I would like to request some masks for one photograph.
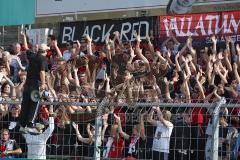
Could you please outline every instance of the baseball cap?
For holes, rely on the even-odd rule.
[[[5,50],[3,46],[0,46],[0,49],[4,51]]]
[[[40,43],[39,50],[45,51],[48,50],[50,50],[50,46],[49,48],[46,44],[42,43],[41,45]]]

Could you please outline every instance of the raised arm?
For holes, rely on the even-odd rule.
[[[114,35],[115,35],[113,40],[114,42],[118,42],[121,47],[122,43],[122,42],[120,38],[120,34],[117,30],[115,33],[114,31]]]
[[[237,61],[239,65],[240,62],[240,47],[238,43],[236,46],[236,49],[238,58]]]
[[[169,82],[165,76],[164,78],[165,88],[166,86],[165,90],[166,94],[165,92],[166,96],[166,97],[169,101],[170,100],[172,99],[170,93],[169,86]]]
[[[149,61],[147,59],[142,53],[142,49],[138,48],[136,48],[136,52],[139,58],[142,59],[147,68],[147,69],[149,72],[151,68],[150,67]]]
[[[183,73],[184,77],[184,81],[182,87],[182,93],[185,94],[187,102],[190,103],[191,101],[191,96],[188,83],[189,77],[189,75],[188,77],[184,71]]]
[[[58,57],[61,58],[62,58],[62,54],[58,46],[57,41],[58,40],[54,40],[54,46],[57,52]]]
[[[110,44],[111,44],[109,36],[110,36],[109,33],[105,40],[106,48],[106,54],[107,58],[109,61],[110,63],[112,60],[111,48]]]
[[[144,116],[147,115],[147,112],[146,112],[140,115],[140,136],[142,140],[145,140],[146,138],[145,132],[144,121]]]
[[[229,58],[231,57],[231,53],[229,49],[225,49],[224,52],[224,59],[226,66],[228,69],[228,71],[232,71],[232,66]],[[227,40],[226,45],[229,45]]]
[[[201,84],[199,79],[200,77],[200,73],[197,73],[196,78],[197,85],[199,89],[201,97],[201,99],[205,99],[205,96],[202,84]]]
[[[111,93],[110,84],[110,79],[106,74],[105,76],[106,84],[105,93],[106,95],[110,93]]]
[[[105,133],[108,126],[107,120],[108,118],[108,114],[104,114],[102,117],[103,121],[103,127],[101,133],[101,137],[102,143],[104,141]]]
[[[148,116],[147,121],[152,125],[157,126],[157,121],[153,119],[154,109],[156,108],[152,108]]]
[[[21,33],[22,41],[23,41],[23,45],[25,49],[25,50],[29,50],[27,42],[26,35],[23,33]]]
[[[89,138],[83,138],[79,131],[78,126],[77,124],[73,122],[72,125],[76,132],[77,137],[79,141],[84,143],[88,144],[92,143],[92,140]]]
[[[178,52],[175,57],[175,62],[176,68],[178,72],[182,70],[179,63],[180,52]]]
[[[22,150],[17,144],[13,144],[16,146],[13,146],[17,149],[9,150],[6,151],[6,149],[3,153],[3,154],[8,155],[15,155],[22,154]],[[16,143],[16,142],[15,141],[15,143]]]
[[[233,64],[233,69],[235,76],[236,79],[238,84],[240,84],[240,77],[238,71],[238,67],[236,63]]]
[[[118,130],[120,134],[124,139],[129,140],[130,136],[122,130],[121,122],[120,117],[114,114],[114,116],[118,125]]]
[[[49,127],[45,130],[41,136],[43,136],[43,138],[46,142],[48,139],[51,135],[54,130],[54,117],[55,113],[53,111],[53,107],[54,106],[50,105],[49,112]]]
[[[154,48],[150,38],[148,34],[146,37],[146,40],[148,44],[148,48],[149,48],[151,53],[153,54],[154,52]]]
[[[216,55],[217,53],[217,39],[214,34],[211,38],[211,39],[213,43],[213,54]]]
[[[87,51],[88,55],[93,56],[92,47],[91,43],[92,45],[92,39],[88,36],[90,35],[86,35],[87,47]]]
[[[225,72],[223,75],[218,65],[217,67],[215,67],[216,74],[217,73],[220,77],[221,79],[226,85],[227,81],[226,76],[228,75],[224,74],[227,72],[225,70]]]
[[[196,50],[193,48],[192,43],[192,39],[190,36],[187,41],[187,47],[188,47],[193,59],[194,63],[197,64],[197,57]]]
[[[156,107],[157,114],[160,121],[161,123],[162,121],[163,126],[167,128],[169,127],[169,125],[168,121],[163,118],[163,116],[162,112],[159,107]]]

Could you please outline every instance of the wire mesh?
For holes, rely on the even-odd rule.
[[[115,104],[107,103],[102,109],[102,115],[98,115],[95,110],[98,103],[85,103],[79,102],[77,107],[86,108],[85,106],[90,106],[93,108],[92,113],[86,111],[80,110],[75,113],[69,113],[68,105],[54,106],[54,110],[56,114],[54,122],[54,130],[46,142],[46,151],[47,159],[94,159],[95,143],[96,137],[95,133],[96,125],[96,117],[100,116],[103,122],[101,129],[106,131],[104,135],[100,135],[101,139],[100,154],[101,159],[156,159],[157,156],[164,157],[168,153],[168,159],[175,160],[183,160],[187,159],[192,160],[199,160],[207,158],[211,145],[212,137],[210,129],[214,106],[214,103],[177,103],[136,103],[130,107],[126,104]],[[218,153],[219,159],[232,159],[236,151],[239,125],[239,114],[240,106],[231,102],[235,102],[232,100],[221,107],[219,115],[219,144]],[[24,153],[15,157],[26,157],[28,153],[28,149],[26,141],[18,129],[16,123],[19,110],[17,102],[12,103],[8,102],[11,107],[10,111],[5,114],[1,111],[1,128],[6,128],[10,130],[11,139],[15,139]],[[172,130],[166,132],[169,134],[163,135],[164,133],[159,126],[162,123],[156,110],[157,106],[160,106],[160,111],[165,115],[166,111],[170,111],[172,115],[170,121],[173,126]],[[42,123],[47,128],[49,127],[48,120],[48,105],[43,105],[36,122]],[[160,141],[161,145],[169,146],[165,152],[157,152],[153,151],[153,142],[159,137],[166,140],[167,144]],[[153,109],[153,120],[159,123],[153,126],[148,119]],[[73,128],[72,121],[78,125],[79,133]],[[120,116],[122,131],[119,129],[118,118]],[[33,139],[31,145],[39,145]],[[142,120],[143,122],[143,128],[140,126]],[[71,104],[71,102],[65,102]],[[80,138],[78,134],[81,134]]]

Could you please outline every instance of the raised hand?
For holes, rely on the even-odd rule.
[[[106,73],[104,78],[108,83],[110,80],[110,79],[108,75]]]
[[[92,40],[89,35],[86,35],[85,37],[88,43],[92,42]]]
[[[136,31],[132,34],[135,36],[137,42],[141,42],[140,34],[139,36]]]
[[[136,56],[133,49],[132,48],[131,46],[130,48],[130,55],[132,58],[136,57]]]
[[[214,34],[211,38],[211,39],[213,43],[217,43],[217,39],[215,35]]]
[[[117,31],[115,31],[114,34],[116,38],[120,38],[120,33]]]
[[[238,43],[236,46],[236,51],[237,49],[238,54],[240,54],[240,47]]]
[[[167,85],[169,85],[169,82],[165,76],[164,78],[164,83]]]
[[[192,38],[190,36],[187,40],[187,45],[189,48],[192,44]]]
[[[238,69],[238,67],[236,63],[233,63],[233,69],[236,70]]]
[[[75,130],[78,130],[78,125],[74,122],[72,122],[72,125]]]
[[[108,45],[110,40],[110,34],[108,33],[105,40],[105,44]]]
[[[229,36],[227,36],[225,37],[226,43],[230,43],[233,42],[232,38]]]
[[[87,126],[87,130],[90,131],[90,123],[88,123]]]
[[[146,41],[149,42],[150,42],[150,38],[151,39],[149,35],[146,35]]]
[[[119,115],[118,117],[115,113],[114,115],[115,119],[117,123],[121,123],[121,120]]]

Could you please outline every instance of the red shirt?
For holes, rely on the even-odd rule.
[[[192,114],[191,112],[192,116],[192,124],[198,125],[202,125],[204,122],[204,120],[205,108],[199,107],[194,107],[192,110]],[[194,100],[193,103],[195,103]]]
[[[7,149],[6,148],[5,144],[1,144],[0,146],[0,150],[1,154],[0,153],[0,158],[4,158],[7,157],[3,154],[1,153],[3,152]]]
[[[120,158],[121,156],[122,150],[123,152],[124,146],[125,144],[123,139],[121,137],[117,142],[115,138],[112,143],[111,150],[109,151],[108,158]]]
[[[119,116],[121,121],[121,125],[124,126],[126,125],[126,114],[123,112],[122,112],[120,107],[118,107],[114,109],[114,113],[118,116]]]
[[[42,105],[40,112],[40,115],[39,115],[42,121],[43,120],[45,122],[47,122],[49,117],[47,111],[47,109],[46,105]]]
[[[192,109],[192,123],[195,124],[200,124],[200,125],[204,123],[204,108],[196,107]]]

